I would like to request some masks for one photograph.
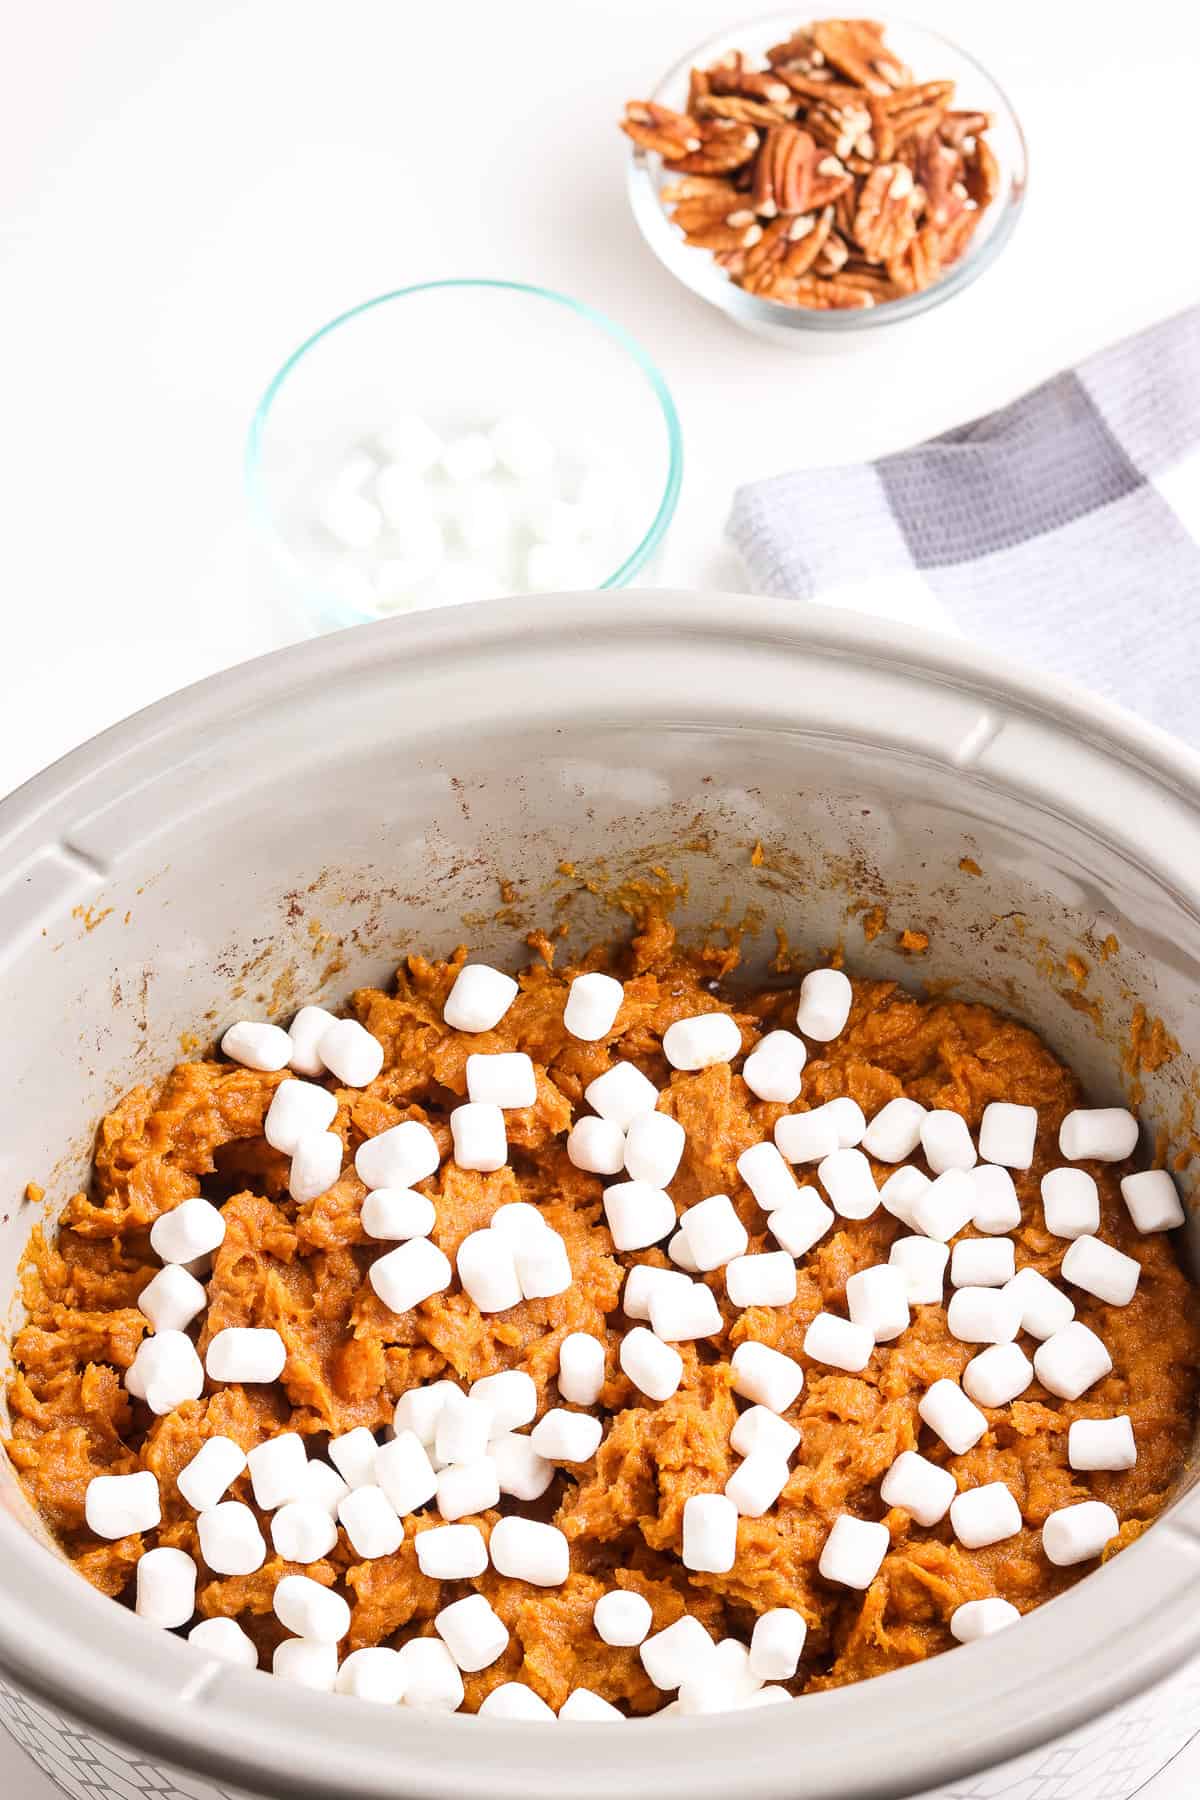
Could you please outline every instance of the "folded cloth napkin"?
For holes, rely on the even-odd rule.
[[[1025,663],[1071,677],[1185,738],[1200,742],[1200,309],[1191,310],[1110,348],[1052,379],[1006,408],[875,463],[800,471],[747,486],[736,493],[728,530],[758,592],[841,605],[962,633]]]

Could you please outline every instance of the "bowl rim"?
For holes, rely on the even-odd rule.
[[[284,360],[263,390],[249,425],[243,455],[243,480],[253,523],[273,554],[291,573],[310,571],[287,547],[271,517],[261,474],[262,449],[272,409],[285,384],[311,351],[334,333],[375,309],[421,294],[467,289],[514,293],[560,306],[601,330],[619,348],[626,352],[643,375],[659,405],[667,435],[667,475],[653,519],[636,545],[596,591],[626,587],[654,556],[673,518],[681,489],[684,463],[682,429],[677,409],[665,377],[643,345],[626,328],[590,303],[546,286],[501,278],[465,276],[432,279],[379,293],[340,312],[308,335]],[[383,616],[365,612],[329,594],[324,611],[339,624],[376,623]]]
[[[557,1792],[568,1769],[577,1800],[610,1800],[615,1780],[637,1795],[659,1780],[697,1800],[725,1800],[732,1785],[749,1800],[777,1800],[782,1790],[808,1799],[879,1800],[930,1786],[1026,1751],[1093,1718],[1177,1668],[1200,1640],[1200,1489],[1192,1489],[1119,1557],[1025,1619],[1019,1632],[1001,1633],[926,1664],[806,1699],[805,1710],[664,1721],[652,1732],[591,1737],[599,1727],[570,1724],[566,1740],[500,1721],[405,1716],[208,1661],[114,1605],[28,1535],[12,1511],[0,1505],[4,1603],[0,1608],[0,1670],[5,1678],[72,1717],[201,1774],[269,1795],[283,1785],[300,1800],[457,1800],[477,1778],[497,1800]],[[0,860],[19,869],[27,837],[94,803],[99,789],[123,794],[169,769],[245,708],[259,713],[294,707],[385,662],[394,670],[396,698],[437,662],[496,646],[537,647],[630,638],[674,668],[681,643],[697,642],[708,652],[713,683],[736,645],[748,642],[778,658],[886,669],[1009,707],[1017,720],[1102,752],[1114,775],[1123,767],[1200,817],[1200,757],[1158,729],[1077,688],[935,634],[912,630],[896,643],[872,617],[754,596],[638,590],[619,596],[565,595],[549,605],[525,600],[415,614],[290,647],[208,678],[109,729],[0,802]],[[898,1734],[914,1715],[937,1727],[916,1742],[907,1734],[897,1767]],[[1185,876],[1200,888],[1200,859],[1192,853]],[[81,1678],[80,1651],[102,1645]],[[689,689],[688,718],[703,709]]]
[[[650,170],[650,153],[631,143],[626,158],[626,194],[641,235],[661,265],[694,294],[741,324],[801,334],[849,335],[876,330],[923,315],[973,284],[997,259],[1012,236],[1023,213],[1028,186],[1029,150],[1024,128],[1006,88],[978,58],[945,33],[907,15],[889,12],[882,16],[885,26],[900,26],[944,46],[979,73],[1000,98],[1017,143],[1018,160],[1008,193],[994,203],[1003,207],[994,226],[981,243],[972,245],[944,276],[923,291],[859,310],[800,308],[747,292],[717,272],[714,264],[683,255],[690,250],[662,208]],[[796,23],[796,12],[771,12],[738,20],[694,46],[659,77],[651,91],[655,96],[706,57],[711,57],[737,33]],[[844,17],[844,10],[820,10],[809,12],[802,23]]]

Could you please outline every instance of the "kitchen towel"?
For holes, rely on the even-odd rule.
[[[758,592],[844,606],[960,633],[1026,664],[1068,676],[1184,738],[1200,743],[1200,307],[1092,356],[1001,410],[871,464],[804,470],[749,485],[736,493],[728,530]]]

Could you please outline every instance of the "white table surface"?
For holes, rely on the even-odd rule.
[[[905,10],[967,43],[1011,92],[1031,140],[1032,179],[1025,219],[999,265],[910,346],[902,336],[829,357],[799,357],[749,339],[675,285],[644,249],[625,208],[616,114],[680,53],[739,14],[729,0],[464,0],[418,5],[416,0],[42,0],[10,14],[21,22],[0,59],[0,588],[4,633],[0,677],[0,793],[91,732],[174,687],[273,645],[279,628],[251,577],[240,485],[242,437],[259,392],[284,355],[318,323],[369,294],[430,276],[483,274],[542,282],[589,299],[637,334],[663,367],[682,414],[688,460],[684,491],[660,579],[676,585],[738,585],[720,530],[736,483],[801,463],[862,459],[1002,403],[1063,364],[1196,298],[1194,248],[1175,211],[1190,206],[1200,14],[1171,0],[1145,0],[1133,11],[1110,0],[911,0]],[[1193,1793],[1200,1776],[1200,1746],[1145,1792],[1156,1800]],[[31,1769],[11,1770],[0,1742],[0,1790],[37,1800],[50,1791]]]

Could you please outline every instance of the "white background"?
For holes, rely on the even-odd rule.
[[[644,249],[625,208],[617,113],[693,43],[728,26],[742,8],[725,0],[39,0],[10,0],[0,61],[0,793],[91,732],[173,687],[272,645],[277,627],[250,574],[240,482],[242,438],[259,393],[287,352],[323,320],[368,295],[430,276],[491,275],[544,283],[589,299],[638,335],[664,370],[682,414],[687,460],[684,492],[660,580],[737,585],[720,533],[735,484],[800,464],[871,457],[1003,402],[1063,364],[1196,298],[1195,149],[1200,10],[1176,0],[1143,0],[1135,9],[1093,0],[911,0],[907,10],[972,48],[1013,96],[1031,142],[1031,187],[1024,222],[996,269],[939,315],[940,329],[815,358],[756,343],[676,286]],[[1149,1791],[1158,1800],[1195,1791],[1199,1752]],[[30,1771],[17,1791],[32,1800],[44,1791]]]

